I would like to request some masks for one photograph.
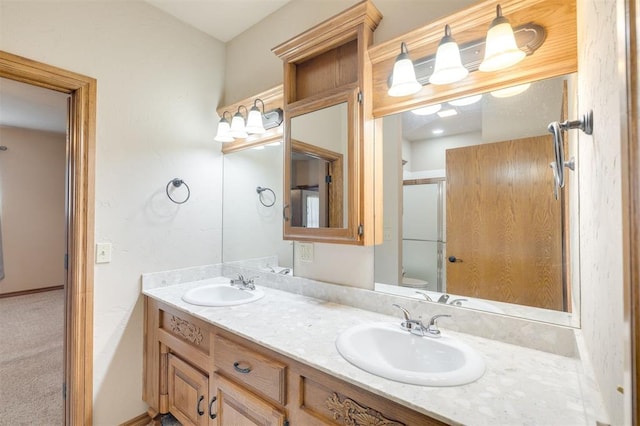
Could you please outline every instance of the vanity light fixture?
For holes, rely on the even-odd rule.
[[[503,17],[501,6],[497,4],[496,9],[496,17],[492,22],[488,31],[485,43],[485,55],[483,60],[479,67],[479,71],[486,72],[497,71],[514,65],[522,60],[526,56],[525,52],[518,48],[512,27],[507,19]]]
[[[470,96],[454,100],[447,102],[451,105],[456,106],[466,106],[471,105],[481,100],[482,96],[482,94],[471,96]]]
[[[442,104],[433,104],[435,105],[430,105],[425,107],[419,108],[410,111],[415,115],[424,116],[433,114],[437,112],[442,108]]]
[[[408,50],[406,45],[403,41],[401,44],[401,52],[396,59],[391,77],[391,85],[388,91],[388,96],[398,97],[411,95],[419,92],[422,88],[422,86],[416,79],[414,66],[408,54]]]
[[[230,126],[229,122],[225,117],[226,113],[227,114],[231,115],[231,113],[225,110],[218,124],[217,133],[214,140],[221,142],[233,142],[234,138],[230,134]]]
[[[435,59],[435,65],[433,74],[429,78],[430,83],[436,85],[441,85],[450,84],[462,80],[468,75],[469,71],[462,65],[459,47],[451,35],[451,30],[448,24],[445,27],[445,34],[438,46]]]
[[[531,83],[527,83],[521,85],[513,86],[502,89],[496,90],[491,92],[491,96],[498,98],[505,98],[515,96],[520,94],[526,91],[530,87]]]
[[[247,111],[246,106],[240,105],[237,111],[234,115],[232,119],[231,124],[230,135],[235,138],[246,138],[248,135],[245,129],[245,123],[244,116],[241,114],[240,109],[243,108]]]
[[[444,118],[454,116],[458,114],[456,110],[454,109],[446,109],[448,110],[444,110],[440,111],[437,113],[440,118]]]
[[[245,131],[250,134],[264,134],[266,131],[264,127],[262,118],[263,118],[265,106],[263,101],[259,98],[254,101],[254,104],[249,111]],[[257,107],[258,102],[262,103],[262,111]]]

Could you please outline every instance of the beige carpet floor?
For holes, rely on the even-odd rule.
[[[64,294],[63,289],[0,299],[0,426],[29,425],[63,425],[63,402],[62,398],[63,366]]]

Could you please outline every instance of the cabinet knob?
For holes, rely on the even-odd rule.
[[[462,259],[459,259],[454,256],[449,256],[448,259],[449,262],[452,263],[458,262],[462,262]]]

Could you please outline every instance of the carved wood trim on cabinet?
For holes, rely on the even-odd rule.
[[[402,423],[390,420],[379,412],[370,408],[362,406],[352,399],[340,396],[334,392],[326,401],[326,406],[333,414],[334,420],[343,422],[343,424],[357,426],[408,426]]]
[[[575,72],[577,71],[577,41],[576,0],[486,0],[388,41],[371,47],[369,53],[373,69],[373,114],[375,118],[413,109],[428,104],[440,103],[454,98],[468,96],[519,84]],[[546,28],[547,36],[541,47],[533,54],[514,66],[498,72],[472,72],[464,80],[448,85],[425,85],[420,92],[412,96],[397,98],[388,96],[387,80],[391,73],[395,59],[399,53],[401,42],[406,42],[410,56],[414,60],[435,54],[446,23],[452,28],[456,42],[460,45],[485,38],[489,25],[495,17],[496,5],[500,3],[504,15],[514,27],[530,22],[534,22]]]

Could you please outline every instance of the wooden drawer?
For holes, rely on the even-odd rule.
[[[257,393],[286,406],[286,365],[246,347],[217,335],[214,339],[214,361],[217,372],[247,386]]]

